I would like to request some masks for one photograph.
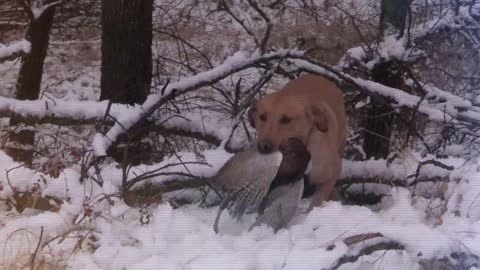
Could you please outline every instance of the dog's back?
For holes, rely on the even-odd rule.
[[[323,77],[315,75],[308,74],[291,81],[285,85],[283,89],[273,94],[277,96],[277,102],[281,100],[296,100],[304,104],[305,106],[314,105],[321,103],[332,110],[331,117],[334,119],[328,119],[331,126],[329,129],[334,129],[329,131],[335,135],[331,137],[336,137],[336,142],[338,151],[341,157],[344,151],[347,129],[347,118],[344,105],[344,99],[341,91],[335,83]]]

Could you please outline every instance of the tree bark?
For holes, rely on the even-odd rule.
[[[368,158],[372,157],[377,158],[386,158],[390,151],[390,141],[395,121],[395,117],[391,107],[372,102],[367,106],[366,117],[363,128],[366,130],[364,137],[363,148]],[[398,39],[404,36],[410,2],[410,0],[382,0],[379,30],[379,42],[382,42],[385,37],[391,35],[395,35]],[[373,67],[372,74],[372,79],[377,82],[390,87],[401,89],[403,85],[402,73],[399,69],[398,61],[393,60],[381,61]]]
[[[102,0],[102,40],[101,93],[100,100],[110,100],[115,103],[132,104],[136,103],[139,104],[143,103],[150,91],[152,67],[152,53],[151,49],[152,41],[152,22],[153,0]]]
[[[45,60],[49,43],[49,38],[55,12],[55,6],[50,6],[36,19],[29,13],[31,19],[27,30],[26,39],[31,42],[31,52],[22,57],[22,62],[16,86],[16,98],[20,100],[36,100],[39,96],[43,71],[44,60]],[[32,164],[33,155],[33,151],[35,132],[28,130],[22,130],[9,135],[9,144],[6,148],[6,151],[15,161],[22,162],[29,166]],[[16,126],[22,123],[21,119],[16,117],[11,117],[10,122],[10,126]],[[26,12],[31,12],[28,8]]]
[[[380,37],[382,40],[385,36],[393,34],[397,34],[398,39],[403,36],[405,32],[407,17],[411,0],[382,0],[381,6],[380,25]]]
[[[102,40],[101,93],[100,100],[109,100],[114,103],[131,104],[142,104],[146,99],[150,91],[152,67],[152,24],[153,0],[102,0]],[[151,123],[144,121],[140,129],[136,130],[135,134],[129,134],[123,137],[123,146],[109,149],[108,154],[121,164],[138,164],[152,156],[152,147],[140,143],[141,137],[145,135]]]

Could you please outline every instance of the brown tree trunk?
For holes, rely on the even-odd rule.
[[[390,141],[392,134],[395,118],[391,107],[386,105],[378,104],[372,101],[367,108],[364,126],[365,132],[364,137],[363,148],[368,158],[372,157],[377,158],[386,158],[390,151]],[[402,38],[405,33],[405,29],[410,2],[410,0],[382,0],[380,23],[379,27],[380,31],[379,42],[383,41],[384,37],[390,35],[394,35],[398,38]],[[391,60],[389,61],[381,61],[375,65],[372,71],[372,79],[377,82],[390,87],[400,89],[403,85],[402,73],[399,69],[398,61]]]
[[[150,91],[152,67],[152,24],[153,0],[102,0],[102,40],[101,93],[100,100],[109,100],[114,103],[131,104],[140,104],[145,101]],[[131,133],[122,137],[123,146],[111,147],[107,154],[122,164],[139,164],[151,156],[152,147],[142,144],[140,140],[147,132],[143,130],[135,130],[135,134]],[[147,129],[149,124],[146,120],[141,129]]]
[[[363,147],[367,158],[386,158],[390,152],[390,141],[392,134],[395,117],[391,107],[383,104],[379,104],[372,101],[368,106],[367,111],[367,115],[365,123],[365,128],[366,132],[364,138],[364,145]],[[395,71],[395,62],[388,61],[375,65],[372,71],[372,79],[377,82],[390,87],[399,89],[403,84],[403,80],[400,72]]]
[[[26,39],[31,42],[31,51],[22,58],[22,62],[16,86],[16,99],[23,100],[36,100],[39,96],[43,71],[43,67],[49,43],[49,37],[55,11],[55,6],[51,6],[44,11],[36,20],[31,13],[30,15],[31,19],[27,30]],[[34,140],[35,134],[33,131],[25,130],[11,134],[9,138],[9,144],[5,150],[15,161],[22,162],[28,165],[32,165]],[[13,116],[10,120],[10,126],[16,126],[22,123],[21,119]]]
[[[144,102],[150,90],[152,67],[152,53],[151,49],[152,41],[152,22],[153,0],[102,0],[102,40],[101,93],[100,100],[110,100],[115,103],[132,104],[136,103],[140,104]]]
[[[410,6],[411,0],[382,0],[381,6],[380,25],[380,39],[388,35],[397,35],[398,38],[402,37],[405,33],[405,29],[407,20],[408,13]]]

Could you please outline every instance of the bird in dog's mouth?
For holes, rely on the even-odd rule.
[[[258,213],[257,219],[250,229],[257,225],[266,224],[272,227],[275,232],[287,226],[295,214],[303,193],[304,183],[303,178],[311,157],[306,147],[299,139],[290,138],[281,142],[277,151],[266,154],[261,154],[255,146],[233,156],[223,165],[215,176],[207,180],[210,187],[216,191],[221,198],[221,202],[214,225],[214,229],[218,234],[218,224],[223,211],[226,207],[235,219],[241,219],[244,214]]]

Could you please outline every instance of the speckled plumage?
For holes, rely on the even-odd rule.
[[[223,210],[227,208],[233,216],[239,219],[246,213],[252,213],[257,211],[259,205],[269,190],[271,183],[274,179],[282,160],[282,154],[279,152],[263,155],[258,152],[255,148],[250,148],[233,156],[222,166],[217,175],[208,180],[209,185],[223,198],[217,216],[214,227],[215,231],[218,232],[218,222]]]
[[[260,213],[254,225],[267,224],[273,227],[275,231],[286,226],[293,216],[303,191],[303,175],[310,159],[310,155],[303,144],[298,139],[289,139],[281,143],[278,151],[268,154],[260,154],[256,148],[248,149],[235,155],[226,162],[215,176],[206,182],[220,195],[222,200],[217,215],[213,229],[218,233],[218,224],[222,211],[227,208],[232,216],[239,219],[246,213]]]

